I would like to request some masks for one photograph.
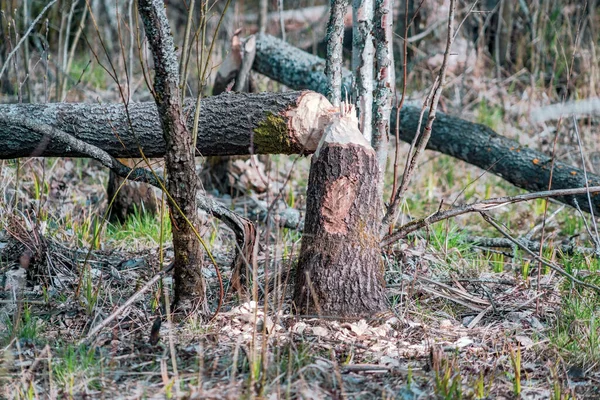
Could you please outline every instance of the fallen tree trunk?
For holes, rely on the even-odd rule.
[[[449,155],[486,170],[501,177],[517,187],[530,191],[548,190],[551,170],[551,157],[543,153],[522,146],[517,142],[500,135],[484,125],[474,123],[438,112],[427,148]],[[257,35],[256,52],[254,70],[284,84],[293,89],[309,89],[324,94],[328,92],[327,81],[324,73],[325,61],[269,35]],[[555,160],[552,178],[552,189],[582,188],[586,185],[583,170]],[[418,107],[404,106],[400,114],[400,140],[410,143],[413,139],[417,129],[420,111]],[[557,200],[590,213],[590,207],[587,195],[582,195],[562,197]],[[344,91],[351,97],[352,89],[350,72],[345,69]],[[600,196],[592,194],[591,199],[595,215],[600,215]],[[600,176],[587,172],[588,186],[600,185]],[[396,107],[393,108],[391,125],[392,129],[396,126]]]
[[[88,157],[40,134],[17,121],[22,118],[56,128],[105,151],[116,158],[140,158],[140,149],[148,158],[159,158],[165,156],[165,144],[155,103],[131,103],[127,108],[122,104],[61,103],[19,104],[0,105],[0,160],[24,157]],[[290,154],[311,153],[315,150],[324,128],[322,118],[330,112],[331,105],[322,95],[308,91],[297,92],[245,94],[226,93],[202,100],[197,144],[200,155]],[[183,106],[188,128],[192,130],[195,102],[189,101]]]

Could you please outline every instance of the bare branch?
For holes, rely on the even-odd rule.
[[[409,155],[410,159],[410,163],[404,173],[402,181],[393,201],[390,205],[383,221],[384,231],[386,231],[392,227],[397,219],[400,212],[400,204],[404,194],[408,188],[412,175],[417,164],[418,159],[425,149],[430,138],[434,121],[436,117],[437,108],[446,79],[446,71],[454,36],[454,17],[456,6],[456,0],[450,0],[448,23],[447,42],[442,64],[435,87],[427,122],[425,126],[424,131],[413,154]]]
[[[481,214],[483,218],[508,239],[514,243],[537,261],[542,264],[548,267],[562,275],[566,277],[573,283],[586,287],[595,291],[600,294],[600,287],[588,283],[580,280],[576,278],[560,267],[555,264],[545,260],[541,257],[530,250],[518,240],[514,238],[503,228],[490,217],[487,213],[482,211]]]
[[[382,247],[389,245],[403,238],[408,234],[436,222],[451,218],[468,213],[486,211],[512,204],[540,198],[574,196],[589,193],[600,193],[600,186],[594,186],[594,187],[552,190],[522,194],[522,195],[495,198],[467,205],[458,206],[449,210],[439,211],[427,217],[409,222],[397,230],[393,234],[385,236],[381,244]]]

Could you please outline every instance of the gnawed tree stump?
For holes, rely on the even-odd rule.
[[[384,286],[384,269],[379,246],[382,212],[383,208],[377,190],[379,170],[375,152],[359,131],[356,116],[334,116],[334,121],[326,130],[318,150],[313,157],[309,178],[307,197],[307,211],[295,286],[294,302],[299,314],[315,314],[339,317],[356,317],[371,316],[386,309]]]

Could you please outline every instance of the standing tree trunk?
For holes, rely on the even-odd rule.
[[[379,245],[382,215],[381,200],[376,189],[379,178],[379,168],[375,152],[358,129],[358,123],[354,115],[336,116],[334,121],[327,129],[320,149],[314,154],[308,184],[306,217],[296,279],[294,302],[300,314],[315,314],[339,317],[367,317],[386,309],[384,286],[384,268]]]
[[[356,89],[355,93],[360,129],[367,140],[371,143],[372,133],[373,88],[374,84],[373,64],[374,60],[373,27],[374,5],[373,0],[353,0],[353,24],[352,69],[354,72],[354,85]]]
[[[167,173],[166,188],[172,199],[170,210],[173,234],[173,243],[175,256],[174,265],[175,294],[173,303],[184,310],[191,311],[200,305],[205,312],[207,308],[205,300],[205,287],[201,271],[202,255],[199,241],[195,234],[199,221],[196,202],[196,196],[199,184],[195,169],[194,150],[192,144],[192,136],[186,125],[186,117],[183,111],[179,82],[178,62],[171,32],[166,15],[165,6],[163,0],[138,0],[138,8],[144,24],[146,35],[152,51],[155,71],[154,92],[166,146],[165,165]]]
[[[339,107],[343,97],[342,90],[342,82],[343,76],[342,72],[343,68],[343,44],[345,28],[344,23],[345,14],[346,14],[349,0],[332,0],[331,4],[330,15],[326,36],[327,44],[327,56],[325,69],[325,73],[329,82],[329,92],[327,96],[333,106]]]

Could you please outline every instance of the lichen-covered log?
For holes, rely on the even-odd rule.
[[[202,100],[197,144],[199,152],[203,155],[291,154],[312,153],[315,149],[323,130],[322,117],[328,115],[331,105],[321,94],[308,91],[248,94],[242,93],[225,93]],[[65,103],[47,103],[43,104],[0,104],[0,116],[6,115],[6,119],[0,118],[0,159],[40,156],[73,157],[87,157],[61,144],[43,137],[26,127],[7,121],[24,116],[31,120],[54,127],[103,150],[117,158],[135,158],[140,156],[140,149],[151,159],[165,156],[165,143],[157,110],[155,103],[130,103],[127,110],[123,104]],[[183,111],[188,128],[192,127],[195,105],[195,101],[186,101]],[[133,124],[130,128],[127,111]]]
[[[549,186],[551,157],[538,151],[522,146],[517,142],[498,134],[488,127],[438,112],[432,128],[432,134],[426,148],[449,155],[486,170],[501,177],[517,187],[530,191],[547,190]],[[325,61],[269,35],[257,35],[257,50],[253,69],[294,89],[309,89],[326,95],[328,89],[326,77],[324,73]],[[586,187],[583,170],[555,160],[552,178],[552,189],[560,189]],[[416,133],[420,111],[417,107],[406,106],[401,109],[400,132],[400,139],[410,143]],[[586,195],[557,198],[560,202],[579,207],[588,213],[590,208]],[[600,185],[600,176],[587,172],[589,186]],[[591,195],[595,215],[600,214],[600,196]],[[343,84],[348,93],[352,93],[352,88],[349,71],[345,70],[345,78]],[[396,107],[392,109],[391,128],[396,126]]]
[[[358,122],[355,117],[346,116],[337,119],[327,128],[322,146],[313,157],[308,184],[306,216],[295,286],[294,302],[298,312],[304,314],[339,317],[360,317],[371,316],[386,309],[382,258],[379,243],[382,214],[382,208],[377,190],[379,171],[376,153],[358,130]]]

